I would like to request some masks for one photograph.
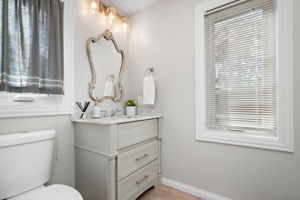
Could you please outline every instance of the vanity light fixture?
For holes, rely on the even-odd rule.
[[[127,32],[129,25],[129,21],[127,17],[122,16],[118,13],[114,7],[105,5],[103,2],[96,0],[89,0],[90,2],[89,11],[94,15],[100,13],[108,18],[109,25],[110,24],[112,24],[114,19],[117,17],[122,20],[121,21],[122,25],[124,33],[125,32]]]

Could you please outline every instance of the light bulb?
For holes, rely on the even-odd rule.
[[[126,32],[127,32],[127,31],[129,24],[128,18],[124,17],[122,19],[122,23],[123,31]]]
[[[106,11],[107,13],[107,15],[109,19],[109,22],[111,25],[114,19],[116,14],[116,10],[112,7],[108,7]]]
[[[113,15],[115,14],[110,13],[112,14],[109,14],[108,18],[109,16],[109,23],[112,24],[112,22],[115,16]]]
[[[110,13],[109,15],[109,19],[112,20],[113,20],[115,16],[113,15],[115,14]]]
[[[90,4],[91,9],[96,10],[98,6],[96,1],[94,0],[92,0]]]
[[[125,23],[122,25],[123,27],[124,32],[127,32],[128,25]]]

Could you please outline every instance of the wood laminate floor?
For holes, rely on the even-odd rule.
[[[163,185],[160,186],[156,188],[152,189],[151,189],[147,191],[138,198],[137,200],[202,200],[201,198],[197,197],[191,195],[180,191]]]

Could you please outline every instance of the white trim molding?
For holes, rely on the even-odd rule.
[[[277,79],[278,91],[278,133],[275,135],[260,135],[248,133],[238,133],[227,131],[220,131],[209,129],[205,126],[206,120],[206,85],[205,48],[205,31],[204,16],[206,11],[231,2],[233,0],[208,0],[196,5],[195,10],[195,63],[196,115],[196,140],[229,144],[260,148],[283,151],[294,152],[293,137],[293,66],[293,0],[277,0],[276,22],[277,32],[277,55],[278,75]]]
[[[74,29],[75,25],[75,14],[74,16],[75,9],[74,0],[63,0],[64,4],[64,59],[64,87],[65,95],[54,95],[26,94],[13,94],[15,93],[0,94],[0,118],[17,117],[38,116],[57,115],[61,115],[72,114],[74,107],[72,103],[74,102],[74,45],[75,41],[74,37],[75,33]],[[27,98],[33,99],[35,101],[29,102],[15,102],[14,100],[16,96],[20,96],[26,99]]]
[[[231,199],[224,197],[221,196],[207,191],[190,186],[182,183],[171,180],[166,178],[162,178],[162,184],[176,189],[184,192],[201,198],[207,200],[231,200]]]

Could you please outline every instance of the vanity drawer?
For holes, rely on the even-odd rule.
[[[118,180],[120,180],[124,178],[138,169],[144,166],[157,158],[158,158],[158,141],[156,140],[151,142],[131,150],[120,154],[118,157]]]
[[[126,200],[130,199],[137,193],[144,188],[149,184],[155,179],[158,177],[158,163],[156,159],[155,161],[149,164],[131,175],[119,182],[118,183],[118,200]]]
[[[148,120],[136,122],[126,123],[118,125],[118,149],[122,149],[124,148],[138,143],[152,138],[157,137],[157,119],[151,119],[153,120]]]

